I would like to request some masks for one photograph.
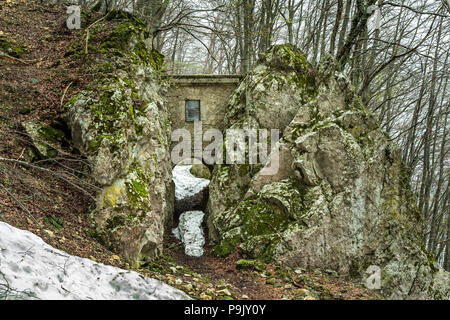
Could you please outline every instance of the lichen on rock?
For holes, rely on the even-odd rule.
[[[65,133],[58,129],[51,126],[44,125],[34,122],[26,121],[21,124],[25,132],[30,138],[34,148],[37,152],[37,154],[41,159],[54,158],[58,153],[58,149],[60,149],[60,144],[65,138]]]
[[[342,275],[365,280],[367,267],[374,265],[381,268],[381,293],[389,299],[450,299],[450,276],[429,258],[423,247],[423,219],[405,179],[405,172],[398,149],[380,128],[376,117],[365,108],[344,74],[340,72],[332,58],[327,57],[318,68],[314,82],[316,87],[312,96],[305,87],[296,87],[296,92],[280,90],[278,96],[273,89],[275,85],[258,89],[261,84],[257,75],[263,74],[266,80],[273,73],[279,78],[294,71],[309,77],[308,69],[290,55],[269,56],[255,70],[256,74],[244,81],[231,98],[228,125],[251,123],[260,128],[277,128],[283,130],[279,145],[279,172],[271,176],[263,175],[257,170],[237,179],[240,171],[238,165],[223,165],[215,167],[210,186],[209,220],[210,236],[215,243],[215,253],[224,257],[238,248],[245,258],[269,261],[278,260],[290,266],[314,269],[333,270]],[[279,95],[288,94],[292,103],[286,106],[294,113],[284,128],[277,120],[285,113],[263,95],[268,92],[274,99],[282,100]],[[241,97],[247,90],[259,98],[246,105]],[[269,167],[272,161],[270,157],[264,167]],[[275,114],[266,112],[272,107]],[[303,99],[306,94],[310,99]]]
[[[171,221],[173,206],[173,186],[171,182],[171,165],[169,154],[170,120],[161,93],[165,85],[158,77],[158,70],[161,66],[162,56],[151,48],[151,40],[144,23],[137,18],[130,16],[122,20],[100,46],[96,59],[98,73],[96,79],[89,84],[88,88],[71,99],[65,106],[65,118],[71,130],[74,145],[87,156],[92,165],[92,177],[102,188],[97,197],[96,207],[90,214],[100,240],[113,250],[125,256],[134,264],[138,264],[161,253],[165,223]]]

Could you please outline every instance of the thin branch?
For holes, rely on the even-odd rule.
[[[81,191],[87,195],[93,200],[97,200],[87,191],[63,176],[51,170],[41,167],[30,164],[30,163],[14,159],[4,158],[0,158],[0,162],[10,162],[15,163],[35,169],[48,173],[61,179],[68,183],[77,189]]]

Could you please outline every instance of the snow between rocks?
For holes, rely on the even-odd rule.
[[[194,176],[190,173],[191,165],[177,165],[173,170],[173,180],[175,184],[175,196],[176,200],[181,200],[187,197],[193,196],[202,190],[210,184],[210,180],[206,179],[198,178]]]
[[[180,215],[178,227],[172,230],[173,233],[178,239],[182,241],[185,247],[185,253],[190,256],[199,257],[203,255],[203,248],[205,241],[202,226],[204,215],[203,211],[187,211]],[[175,184],[175,196],[177,200],[181,200],[185,198],[193,196],[208,186],[211,180],[198,178],[194,176],[190,173],[191,165],[178,165],[173,170],[173,180]]]
[[[173,229],[173,232],[176,238],[180,240],[184,243],[186,255],[197,257],[203,256],[203,247],[205,243],[205,240],[203,232],[202,225],[204,214],[202,211],[188,211],[181,214],[179,220],[179,224],[177,228]]]

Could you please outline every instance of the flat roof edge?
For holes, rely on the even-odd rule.
[[[240,74],[167,74],[162,77],[167,78],[175,78],[173,79],[182,78],[180,79],[190,78],[197,79],[202,78],[206,78],[210,79],[210,78],[214,79],[229,78],[236,78],[240,79],[244,77],[244,75]]]
[[[187,84],[185,85],[194,84],[238,84],[243,77],[243,75],[206,75],[202,74],[198,75],[194,74],[195,75],[164,75],[163,78],[169,80],[173,83],[178,84]]]

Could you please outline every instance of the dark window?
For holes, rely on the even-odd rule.
[[[187,121],[200,121],[200,100],[186,100],[185,109],[186,110],[185,119]]]

